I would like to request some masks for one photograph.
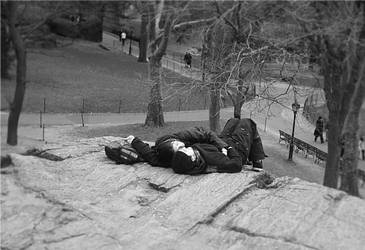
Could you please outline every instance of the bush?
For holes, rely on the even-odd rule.
[[[49,27],[51,32],[64,36],[72,38],[78,38],[79,34],[79,32],[77,24],[69,20],[62,18],[56,18],[48,21],[47,23]]]
[[[79,38],[96,42],[101,42],[102,40],[102,23],[100,19],[94,16],[90,16],[86,21],[80,22],[79,27]]]
[[[48,21],[48,25],[51,31],[52,32],[64,36],[72,38],[79,38],[92,41],[99,42],[102,40],[102,23],[100,19],[95,16],[90,16],[86,20],[82,19],[80,23],[73,22],[70,20],[63,18],[56,18]]]

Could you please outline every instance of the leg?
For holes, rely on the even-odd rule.
[[[240,120],[241,119],[234,118],[230,118],[226,123],[220,135],[220,137],[230,137],[238,125]]]
[[[320,137],[321,143],[324,143],[323,133],[320,133]]]

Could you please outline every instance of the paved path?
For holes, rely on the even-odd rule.
[[[177,61],[172,55],[167,54],[167,55],[163,57],[162,62],[162,67],[170,70],[186,77],[191,78],[195,80],[202,80],[202,72],[197,68],[185,68],[185,64]],[[123,53],[128,54],[129,52],[129,39],[125,43],[124,48],[117,35],[107,32],[103,32],[103,38],[102,45],[107,48],[111,51],[119,54]],[[139,53],[139,49],[138,45],[137,45],[132,42],[131,49],[131,55],[138,58]]]

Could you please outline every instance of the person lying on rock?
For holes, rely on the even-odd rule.
[[[162,136],[156,140],[155,146],[151,147],[140,139],[131,135],[127,137],[127,141],[137,152],[144,160],[153,166],[170,167],[177,173],[184,174],[199,174],[215,172],[225,173],[233,173],[242,171],[242,165],[247,164],[249,160],[253,163],[253,167],[262,169],[262,161],[265,157],[265,155],[260,137],[257,131],[255,122],[250,119],[243,119],[233,118],[228,120],[221,134],[218,137],[214,132],[206,130],[203,128],[195,128],[168,135]]]

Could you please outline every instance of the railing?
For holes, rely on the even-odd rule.
[[[299,139],[294,137],[293,143],[295,148],[295,152],[297,152],[301,151],[304,153],[305,157],[312,156],[314,159],[315,163],[326,162],[327,158],[327,153],[303,141]],[[281,130],[279,130],[279,135],[280,135],[279,139],[279,143],[282,141],[284,141],[288,147],[290,145],[292,136]]]
[[[293,143],[295,148],[296,153],[297,152],[302,151],[307,158],[309,154],[310,155],[313,156],[315,163],[326,162],[327,158],[327,153],[303,141],[299,139],[294,137]],[[290,145],[292,136],[281,130],[279,130],[279,142],[284,141],[287,147]],[[364,186],[365,180],[365,172],[361,169],[357,169],[357,174],[358,178],[362,180],[362,182],[361,186]]]

